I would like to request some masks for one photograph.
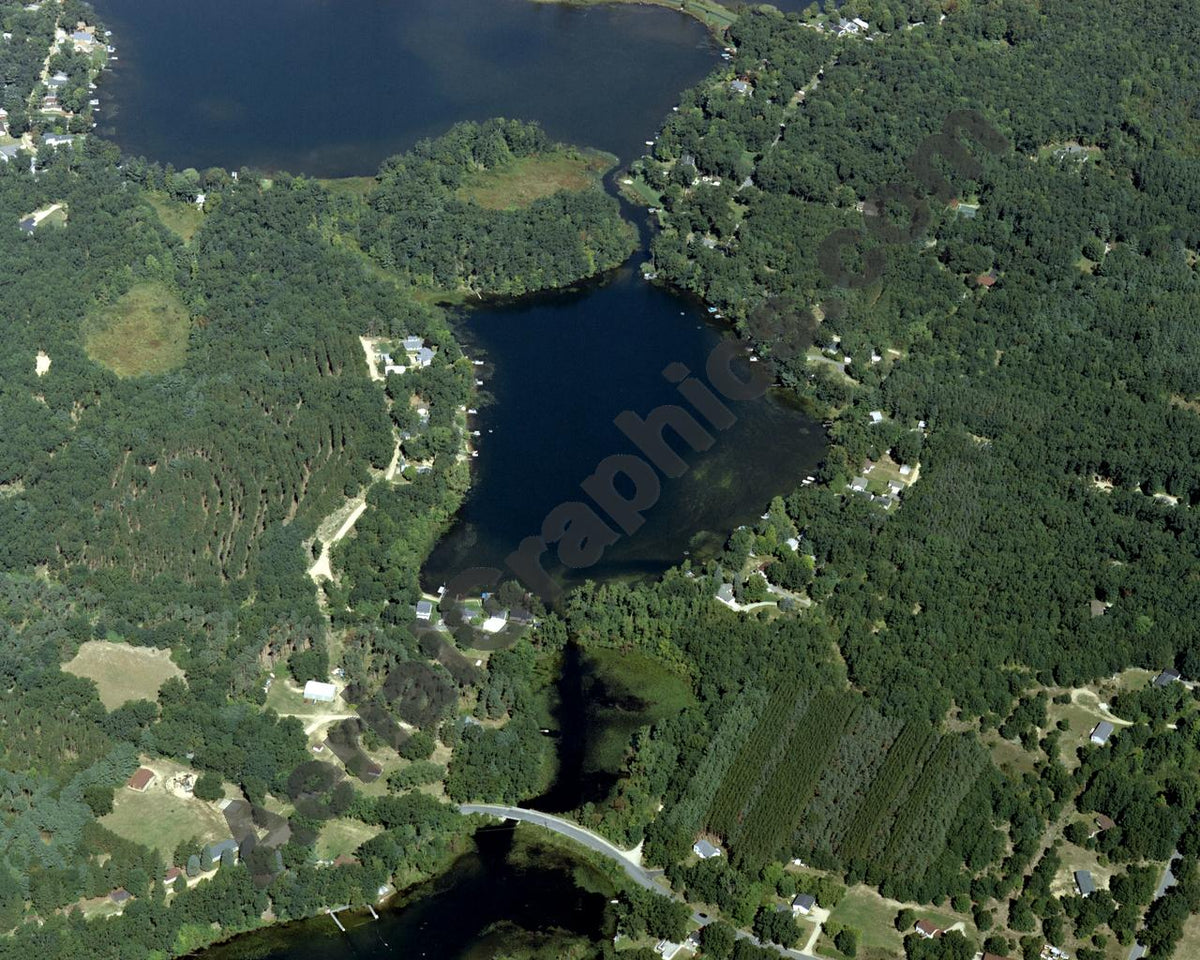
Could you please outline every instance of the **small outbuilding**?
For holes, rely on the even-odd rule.
[[[133,790],[143,793],[154,780],[156,776],[154,772],[148,768],[140,767],[129,779],[126,785]]]

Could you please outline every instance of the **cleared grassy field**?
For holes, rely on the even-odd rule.
[[[350,196],[359,197],[367,195],[378,184],[374,177],[365,176],[328,179],[319,178],[315,181],[334,196]]]
[[[102,818],[100,822],[119,836],[157,849],[170,865],[176,845],[196,837],[203,843],[228,838],[230,831],[224,817],[212,804],[196,799],[179,797],[167,790],[160,775],[142,794],[124,786],[116,792],[113,812]]]
[[[458,189],[457,196],[464,200],[472,200],[484,208],[501,210],[525,207],[536,200],[563,190],[578,191],[597,183],[600,177],[615,164],[616,158],[604,153],[562,150],[518,159],[490,170],[473,172]]]
[[[135,286],[112,305],[84,322],[85,349],[91,359],[124,378],[165,373],[183,364],[187,346],[189,325],[188,312],[177,296],[158,282],[146,282]]]
[[[196,205],[175,200],[160,192],[152,192],[147,195],[162,224],[177,235],[186,243],[190,242],[204,220],[204,214]]]
[[[331,860],[343,855],[352,855],[359,845],[381,832],[382,828],[365,824],[354,820],[337,819],[326,822],[323,826],[315,846],[315,853],[318,858]]]
[[[902,935],[895,929],[894,923],[898,908],[882,899],[873,890],[861,885],[850,889],[836,908],[831,911],[830,920],[857,929],[860,934],[860,947],[884,949],[898,953],[903,949]]]
[[[171,661],[169,651],[145,647],[134,647],[127,644],[107,641],[88,641],[81,645],[77,656],[62,666],[63,671],[94,680],[102,703],[110,711],[129,701],[143,699],[154,701],[162,684],[171,677],[183,677],[183,671]]]

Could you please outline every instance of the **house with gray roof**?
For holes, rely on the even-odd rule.
[[[1090,740],[1093,744],[1100,745],[1105,745],[1114,731],[1114,725],[1108,721],[1100,721],[1092,730],[1090,736]]]
[[[708,859],[721,856],[723,851],[705,839],[698,839],[693,846],[693,852],[701,859]]]
[[[729,82],[729,89],[734,93],[741,95],[752,95],[753,89],[750,83],[741,79],[736,79]]]
[[[429,621],[432,617],[434,607],[431,601],[425,600],[421,600],[415,606],[415,612],[418,620]]]
[[[1153,681],[1154,686],[1160,688],[1165,687],[1179,680],[1181,676],[1179,672],[1171,668],[1166,668]]]
[[[1081,896],[1085,897],[1095,892],[1095,883],[1090,871],[1084,870],[1079,870],[1074,872],[1074,877],[1077,888]]]
[[[235,857],[238,855],[239,845],[237,841],[232,838],[228,838],[219,842],[207,844],[204,849],[210,859],[215,863],[220,860],[223,854],[227,851],[232,851]]]

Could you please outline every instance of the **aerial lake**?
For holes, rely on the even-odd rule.
[[[557,139],[609,150],[626,163],[643,151],[680,94],[719,62],[719,49],[701,24],[669,10],[639,6],[560,7],[519,0],[297,0],[211,0],[204,4],[98,0],[97,7],[113,32],[119,58],[101,84],[99,133],[132,154],[183,167],[254,167],[327,177],[370,175],[388,157],[463,120],[502,116],[538,121]],[[425,565],[424,582],[434,588],[466,566],[500,565],[525,536],[537,534],[548,511],[564,501],[585,500],[579,486],[607,455],[637,452],[612,421],[625,410],[644,418],[663,403],[689,407],[661,371],[680,362],[703,379],[708,354],[732,333],[699,303],[642,279],[643,248],[622,268],[575,288],[504,303],[481,303],[461,310],[455,326],[483,381],[470,428],[479,432],[472,487],[457,520]],[[342,935],[327,917],[255,933],[209,952],[212,960],[257,957],[293,960],[425,956],[448,960],[485,960],[526,935],[603,938],[603,898],[558,851],[525,850],[515,864],[504,831],[485,832],[448,873],[410,893],[379,922],[359,923]],[[636,534],[619,539],[592,568],[558,572],[565,581],[656,575],[675,563],[717,551],[734,526],[754,521],[774,495],[789,492],[824,454],[822,428],[781,394],[730,406],[736,421],[704,453],[684,450],[687,472],[662,482],[662,493]],[[560,776],[542,801],[559,810],[603,797],[616,772],[606,758],[622,753],[620,739],[653,708],[594,672],[592,665],[567,661],[553,719],[561,740]],[[648,234],[642,213],[627,209],[628,214]]]

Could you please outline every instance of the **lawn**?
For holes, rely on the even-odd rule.
[[[190,242],[204,220],[204,213],[195,204],[172,199],[164,193],[156,191],[148,194],[148,199],[163,225],[178,236],[186,243]]]
[[[456,192],[459,199],[470,200],[487,209],[505,210],[527,206],[536,200],[563,190],[578,191],[598,183],[603,174],[615,164],[616,158],[609,154],[593,151],[584,152],[572,149],[562,149],[517,159],[494,168],[469,174]]]
[[[898,952],[902,950],[902,936],[895,928],[894,923],[898,910],[896,906],[885,901],[872,890],[860,884],[850,889],[836,908],[831,911],[830,920],[857,929],[859,933],[859,943],[864,948],[878,948]]]
[[[314,849],[318,859],[332,860],[342,855],[351,855],[362,843],[381,832],[381,827],[368,825],[356,820],[337,819],[326,822],[322,827]]]
[[[109,711],[129,701],[141,699],[155,701],[162,684],[171,677],[183,677],[183,671],[171,661],[169,651],[146,647],[134,647],[124,643],[104,641],[86,641],[74,658],[62,666],[63,671],[91,679],[96,683],[101,701]]]
[[[85,321],[84,328],[86,352],[90,358],[123,378],[165,373],[182,365],[186,353],[190,321],[187,310],[177,296],[161,283],[152,281],[137,284],[113,304]]]
[[[228,838],[230,831],[224,817],[215,805],[193,798],[184,798],[168,792],[161,775],[142,793],[123,786],[116,792],[113,811],[99,821],[119,836],[157,849],[167,863],[171,863],[175,848],[181,842],[197,838],[203,843]]]

